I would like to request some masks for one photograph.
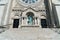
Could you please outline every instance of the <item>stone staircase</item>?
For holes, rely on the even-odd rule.
[[[59,39],[60,40],[60,38],[57,38],[60,37],[60,35],[59,37],[58,34],[53,31],[52,30],[48,28],[44,28],[34,27],[24,27],[22,28],[11,28],[4,32],[5,33],[0,34],[0,37],[3,37],[1,38],[0,39],[2,40],[2,39],[6,40],[4,39],[11,40],[55,40]],[[56,37],[56,36],[57,36],[58,37]]]

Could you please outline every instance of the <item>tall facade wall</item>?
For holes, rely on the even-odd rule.
[[[8,17],[9,13],[9,10],[11,2],[11,0],[0,0],[0,11],[1,9],[0,14],[0,26],[7,25],[8,23],[8,19],[9,15]]]
[[[60,27],[60,1],[58,0],[52,0],[53,6],[53,11],[55,19],[54,17],[55,20],[55,25],[56,23],[57,27]]]

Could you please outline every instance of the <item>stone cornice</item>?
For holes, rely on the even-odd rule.
[[[43,10],[37,10],[30,7],[31,8],[23,9],[24,10],[20,9],[12,9],[12,11],[20,11],[24,12],[30,9],[36,12],[43,11],[47,11],[45,9]]]

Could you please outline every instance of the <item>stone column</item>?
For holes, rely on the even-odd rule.
[[[23,17],[22,19],[22,26],[23,24]]]
[[[27,25],[27,17],[25,17],[23,21],[23,24],[26,25]]]
[[[19,19],[19,27],[21,27],[21,16]]]
[[[28,24],[27,22],[28,20],[26,16],[26,18],[26,26]]]
[[[38,19],[38,25],[40,25],[40,19],[38,17],[37,21]]]
[[[36,21],[36,17],[35,20],[35,25],[37,25]]]
[[[38,23],[38,20],[36,16],[35,18],[35,25],[39,24]]]
[[[39,26],[41,29],[41,18],[39,18]]]
[[[28,24],[28,16],[27,18],[27,26]]]
[[[35,24],[35,19],[34,17],[33,24],[34,26]]]

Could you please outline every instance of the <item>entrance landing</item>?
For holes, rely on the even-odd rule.
[[[31,28],[26,27],[24,28],[14,28],[13,30],[13,28],[6,31],[0,34],[0,40],[60,40],[60,34],[55,33],[55,32],[48,28],[49,29],[44,29],[37,27],[38,28],[34,27],[35,28],[29,27]]]

